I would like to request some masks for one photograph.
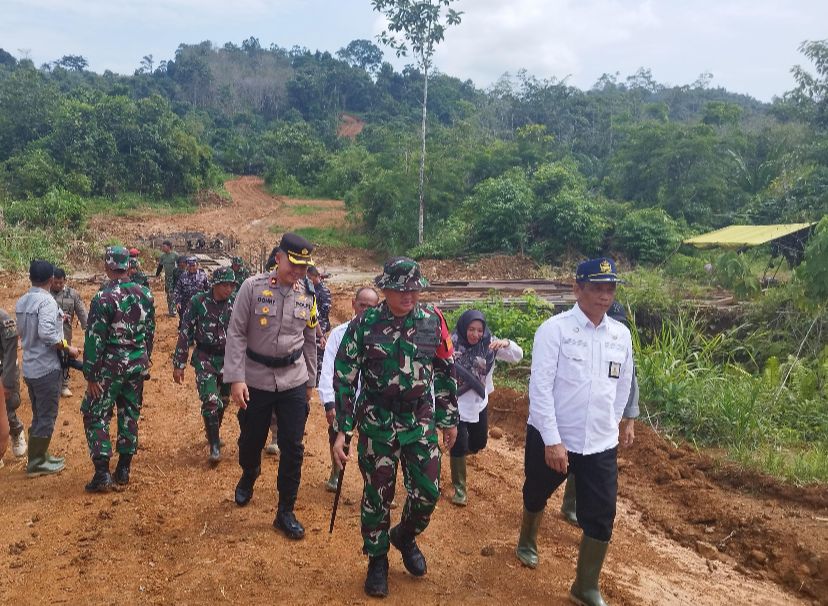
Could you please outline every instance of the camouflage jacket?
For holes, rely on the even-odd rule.
[[[88,381],[98,382],[104,377],[119,374],[135,374],[147,370],[152,353],[155,328],[155,317],[154,302],[151,292],[146,287],[130,282],[113,280],[106,283],[91,301],[84,347],[83,374]]]
[[[19,389],[18,338],[18,334],[16,324],[16,320],[10,316],[5,310],[0,309],[0,350],[2,377],[2,386],[13,391]]]
[[[238,291],[244,281],[252,275],[250,270],[246,267],[242,266],[238,271],[233,270],[236,277],[235,285],[235,291]]]
[[[182,270],[181,268],[177,267],[173,270],[172,275],[172,280],[173,284],[172,285],[173,289],[174,289],[181,275],[186,272],[186,269]]]
[[[191,364],[198,371],[218,374],[222,372],[227,331],[235,299],[235,292],[227,300],[219,302],[214,299],[211,291],[195,294],[183,318],[179,332],[177,345],[173,357],[174,368],[184,369],[186,365],[189,348],[195,342],[196,346],[192,355]],[[198,343],[204,346],[221,348],[222,352],[218,354],[197,348]]]
[[[208,279],[207,274],[200,269],[195,272],[184,271],[179,277],[176,283],[173,297],[176,304],[181,306],[185,311],[193,296],[199,292],[208,290]]]
[[[334,383],[338,427],[348,434],[355,428],[355,410],[373,408],[370,416],[390,425],[392,415],[401,425],[410,426],[416,440],[424,429],[422,421],[415,412],[393,413],[383,408],[381,402],[410,402],[432,398],[432,388],[434,393],[434,411],[427,423],[443,428],[455,426],[459,421],[456,394],[457,386],[449,331],[440,312],[432,304],[419,304],[405,318],[395,318],[384,301],[378,307],[366,310],[361,317],[351,322],[344,335],[335,360]],[[356,391],[358,378],[362,381],[358,397]]]
[[[139,270],[134,272],[131,277],[131,281],[142,286],[149,287],[149,282],[148,277],[143,271]]]
[[[319,324],[324,334],[327,334],[331,328],[329,315],[332,304],[331,292],[322,281],[318,285],[314,285],[317,299],[317,304]]]

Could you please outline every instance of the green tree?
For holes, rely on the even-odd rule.
[[[663,262],[671,253],[675,251],[681,239],[676,222],[668,216],[664,210],[656,208],[634,210],[624,217],[618,226],[616,233],[617,246],[620,251],[625,253],[630,259],[647,263],[656,263]]]
[[[825,216],[817,225],[805,248],[805,260],[796,270],[796,277],[804,283],[806,294],[812,302],[824,304],[828,299],[828,216]]]
[[[424,192],[426,149],[428,87],[429,74],[436,45],[443,40],[446,27],[459,24],[461,19],[461,13],[448,7],[456,0],[372,0],[373,9],[384,14],[388,21],[388,29],[382,32],[380,40],[395,50],[398,56],[406,56],[410,49],[423,76],[421,143],[419,182],[418,241],[422,245],[424,237],[424,219],[425,197]],[[404,41],[395,37],[394,33],[403,35]]]
[[[345,47],[336,52],[336,56],[350,65],[366,71],[370,73],[376,73],[379,69],[383,59],[383,54],[381,49],[370,41],[362,39],[358,39],[352,41]]]

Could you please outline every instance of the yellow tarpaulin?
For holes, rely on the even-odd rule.
[[[705,234],[684,240],[684,243],[699,248],[710,248],[714,247],[731,248],[738,248],[746,246],[758,246],[811,227],[817,223],[798,223],[796,224],[754,225],[733,225]]]

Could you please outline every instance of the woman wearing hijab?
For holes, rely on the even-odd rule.
[[[524,352],[516,343],[508,339],[496,339],[487,328],[484,314],[477,310],[468,310],[461,315],[452,336],[455,352],[455,366],[458,384],[458,405],[460,416],[457,439],[450,452],[451,477],[454,488],[453,505],[466,506],[466,455],[476,453],[485,448],[488,434],[487,403],[489,394],[494,391],[493,377],[496,360],[512,363],[520,361]]]

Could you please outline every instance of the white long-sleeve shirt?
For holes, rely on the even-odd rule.
[[[319,383],[317,389],[320,400],[324,406],[327,403],[334,403],[335,397],[333,386],[334,361],[345,332],[350,322],[345,322],[332,329],[328,336],[325,349]]]
[[[529,423],[539,431],[546,446],[561,444],[569,451],[582,454],[594,454],[615,447],[618,443],[618,428],[630,391],[633,374],[633,358],[630,332],[623,324],[605,315],[600,324],[595,326],[576,304],[572,309],[550,318],[539,327],[534,337],[532,366],[529,387]]]
[[[488,397],[494,390],[493,376],[496,364],[495,362],[487,375],[485,382],[485,391],[486,395],[482,397],[472,389],[470,389],[458,397],[458,407],[461,421],[471,423],[475,423],[479,422],[479,414],[488,405]],[[523,356],[523,351],[521,347],[513,341],[509,340],[509,346],[496,351],[495,360],[513,363],[520,361]],[[492,341],[497,340],[493,336]]]

